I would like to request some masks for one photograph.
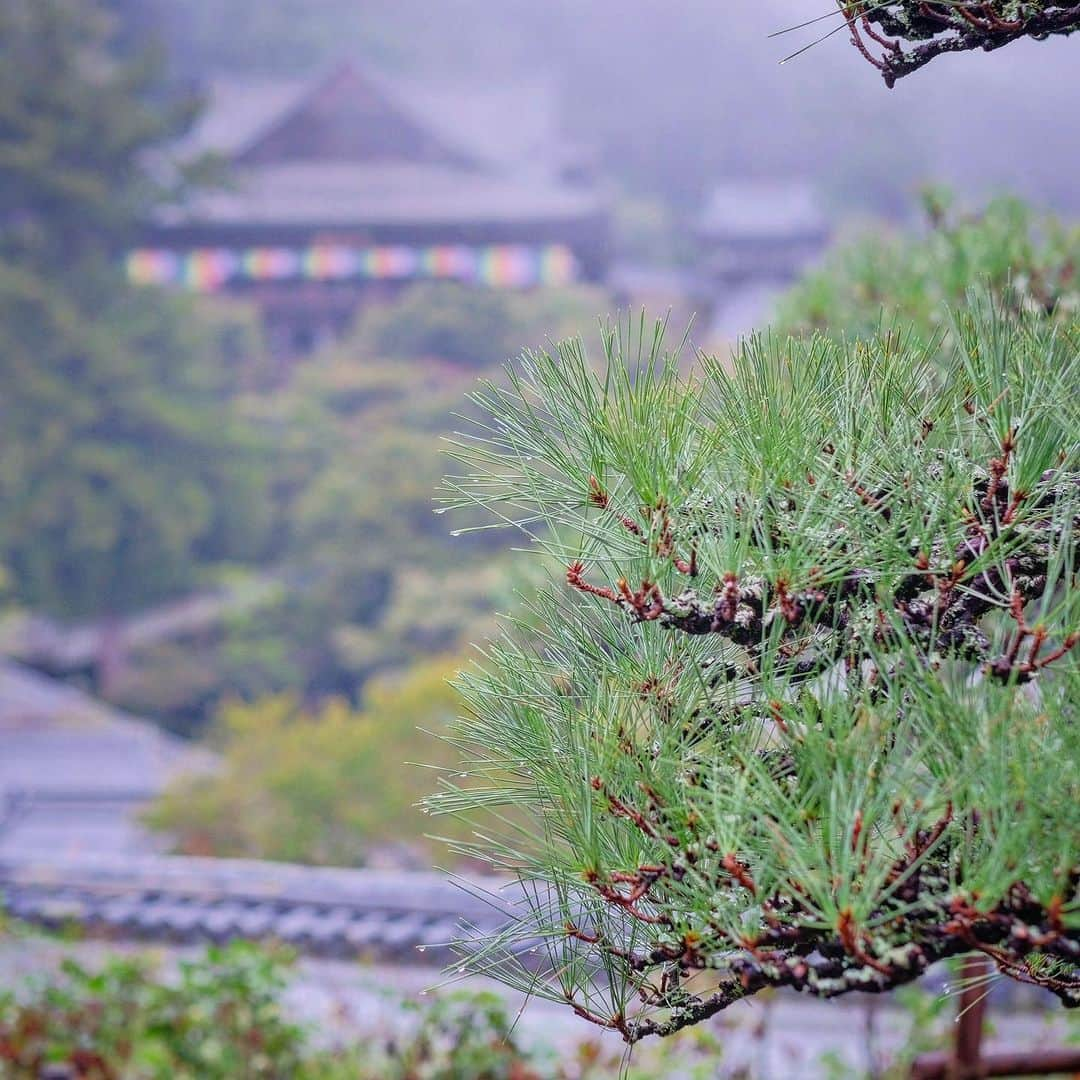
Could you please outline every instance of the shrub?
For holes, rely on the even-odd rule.
[[[37,1080],[46,1062],[69,1064],[77,1080],[107,1080],[121,1076],[135,1080],[229,1080],[241,1076],[259,1080],[303,1076],[304,1031],[282,1017],[278,999],[285,980],[280,960],[243,944],[224,949],[212,948],[201,959],[180,962],[175,981],[160,980],[146,959],[111,958],[98,969],[91,969],[68,957],[57,974],[39,977],[34,985],[15,993],[0,993],[0,1075],[11,1080]]]
[[[310,707],[285,694],[247,704],[236,701],[223,706],[213,738],[224,756],[220,772],[179,780],[151,813],[150,823],[174,836],[176,847],[184,853],[255,857],[325,865],[361,865],[374,845],[394,843],[423,849],[424,819],[415,805],[426,791],[426,773],[407,762],[419,760],[430,741],[420,728],[442,733],[456,705],[447,679],[454,669],[449,660],[436,658],[418,666],[403,677],[378,679],[367,689],[362,709],[336,698]]]
[[[884,321],[893,322],[927,340],[947,329],[947,306],[961,304],[973,283],[992,290],[1001,301],[1007,294],[1015,304],[1036,312],[1055,312],[1064,320],[1074,319],[1080,310],[1080,227],[1068,226],[1048,215],[1039,214],[1017,198],[996,198],[980,213],[968,216],[956,212],[949,192],[940,189],[927,191],[923,201],[930,228],[925,233],[874,233],[836,250],[820,269],[806,275],[781,302],[776,322],[784,331],[873,334]]]
[[[410,1080],[603,1080],[623,1075],[629,1080],[653,1080],[668,1075],[669,1058],[642,1057],[630,1071],[621,1070],[618,1058],[589,1043],[563,1062],[553,1053],[524,1049],[504,1000],[489,992],[460,991],[434,994],[418,1000],[387,993],[400,1011],[392,1029],[330,1045],[313,1030],[286,1018],[282,997],[291,971],[291,955],[238,943],[181,962],[174,976],[163,975],[147,958],[111,958],[92,968],[67,958],[58,972],[43,973],[17,994],[0,990],[0,1079],[38,1080],[46,1063],[67,1065],[74,1080]],[[715,1039],[705,1036],[679,1043],[679,1063],[688,1078],[713,1076],[720,1048]]]

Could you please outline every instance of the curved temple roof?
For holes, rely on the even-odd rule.
[[[198,195],[185,207],[159,219],[162,225],[332,228],[336,226],[408,225],[566,221],[596,214],[602,208],[595,192],[560,179],[579,152],[557,134],[555,96],[541,81],[510,88],[429,87],[388,80],[345,64],[316,80],[305,82],[223,82],[209,87],[207,113],[177,152],[182,156],[211,152],[225,157],[232,167],[230,186]]]

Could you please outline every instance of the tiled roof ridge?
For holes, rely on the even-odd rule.
[[[344,959],[363,956],[400,962],[444,962],[451,954],[449,943],[480,930],[490,932],[513,918],[513,905],[507,899],[505,878],[457,878],[433,872],[312,867],[252,860],[150,855],[146,856],[92,856],[0,860],[0,905],[9,915],[53,930],[74,925],[94,937],[185,944],[243,939],[280,940],[304,952]]]
[[[234,159],[242,158],[281,125],[298,112],[329,80],[337,72],[335,67],[328,72],[324,69],[295,82],[291,99],[283,108],[272,115],[245,136],[243,141],[233,149],[230,156]]]
[[[414,72],[392,70],[377,62],[362,62],[344,56],[287,78],[212,72],[204,82],[207,110],[178,148],[189,154],[208,151],[238,162],[316,98],[337,79],[354,78],[380,97],[389,108],[436,140],[461,165],[477,171],[515,172],[525,149],[519,135],[524,130],[532,133],[527,154],[580,152],[581,147],[568,141],[565,132],[550,131],[556,82],[550,75],[531,73],[529,77],[496,80],[494,100],[491,82],[461,75],[435,80],[420,77]],[[476,96],[482,86],[487,107],[475,116]],[[522,107],[529,111],[530,122],[522,128]],[[510,133],[501,128],[508,120],[516,125]],[[507,135],[515,151],[506,155]],[[228,130],[221,127],[226,115],[231,119]],[[500,135],[492,138],[492,123]]]
[[[392,80],[367,69],[363,70],[351,59],[342,59],[312,75],[285,106],[254,131],[234,150],[233,159],[238,165],[247,165],[249,156],[256,153],[261,145],[290,124],[317,100],[320,95],[342,83],[354,82],[379,97],[386,108],[398,116],[401,122],[414,126],[436,142],[448,160],[456,159],[459,166],[475,169],[481,166],[463,147],[452,144],[443,132],[432,126],[430,118],[419,111],[400,93],[395,91]]]

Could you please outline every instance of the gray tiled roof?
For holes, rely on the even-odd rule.
[[[391,77],[368,68],[362,78],[384,96],[389,106],[402,110],[450,146],[489,166],[515,169],[548,156],[565,157],[571,149],[560,133],[557,90],[551,80],[528,76],[493,84],[490,79],[471,82],[424,81],[413,78]],[[255,144],[282,117],[299,106],[337,73],[331,68],[302,79],[217,78],[208,83],[203,91],[207,107],[180,149],[183,155],[211,152],[234,158]]]
[[[558,132],[557,100],[552,87],[536,79],[519,81],[503,90],[487,85],[436,86],[392,80],[345,64],[304,83],[222,82],[209,87],[209,105],[202,121],[178,149],[180,156],[213,149],[231,161],[231,189],[202,192],[183,209],[172,209],[158,224],[248,227],[275,226],[312,228],[568,222],[600,212],[598,196],[561,181],[562,170],[581,156]]]
[[[491,931],[509,919],[512,909],[499,891],[504,882],[494,879],[457,882],[441,874],[319,868],[256,861],[157,856],[138,857],[92,857],[26,861],[0,859],[0,904],[14,917],[52,928],[75,924],[90,933],[117,939],[184,943],[221,942],[235,938],[280,940],[312,954],[345,958],[363,956],[396,961],[443,962],[449,957],[448,943],[461,936],[462,925]]]
[[[73,687],[9,661],[0,661],[0,799],[13,790],[94,794],[103,796],[160,790],[171,778],[187,770],[208,767],[213,756],[135,717],[97,701]]]
[[[601,206],[596,193],[554,183],[534,175],[509,176],[427,165],[350,163],[318,161],[281,163],[236,170],[233,189],[203,193],[182,212],[174,211],[160,219],[162,224],[173,225],[196,222],[200,225],[269,226],[284,224],[312,227],[387,225],[428,225],[557,220],[570,221],[598,213]]]
[[[138,825],[137,812],[179,774],[213,768],[214,756],[148,723],[115,709],[66,684],[9,661],[0,661],[0,858],[48,852],[65,855],[91,851],[135,852],[153,850],[156,841]]]
[[[828,221],[813,186],[805,182],[747,181],[721,184],[712,189],[698,224],[698,230],[701,235],[710,237],[751,240],[773,238],[788,240],[803,236],[824,237],[828,230]]]

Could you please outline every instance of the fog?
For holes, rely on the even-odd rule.
[[[1080,206],[1076,177],[1080,156],[1080,67],[1069,39],[1015,43],[987,58],[982,55],[945,56],[887,92],[877,72],[857,53],[842,30],[782,66],[780,60],[840,26],[828,0],[595,0],[538,4],[520,0],[373,0],[354,5],[335,0],[284,0],[267,6],[251,0],[189,0],[169,6],[161,0],[116,0],[146,10],[148,24],[163,25],[178,74],[191,80],[237,68],[282,77],[311,71],[335,59],[354,56],[391,73],[438,81],[501,82],[544,76],[557,82],[564,123],[576,137],[601,149],[606,171],[632,191],[662,195],[680,207],[692,207],[712,182],[723,177],[805,176],[820,182],[836,209],[903,211],[915,186],[930,180],[962,186],[973,196],[1007,189],[1060,208]],[[799,31],[769,36],[820,14],[829,17]],[[292,32],[283,38],[271,26],[287,22]]]

